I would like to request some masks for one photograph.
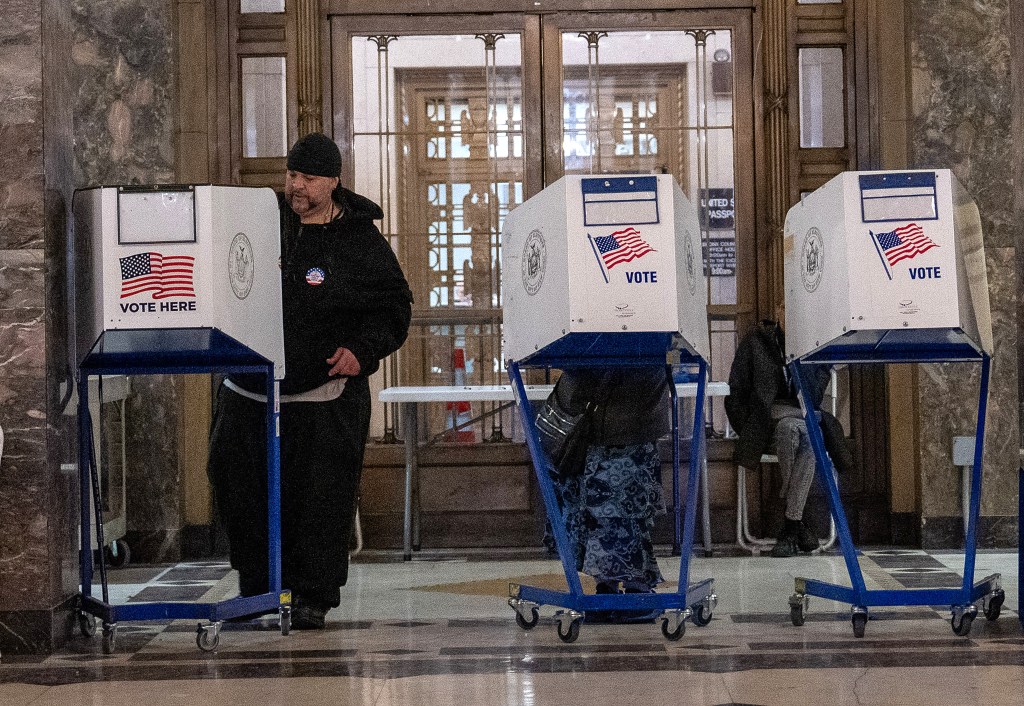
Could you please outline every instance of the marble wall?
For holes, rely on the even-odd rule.
[[[1009,0],[909,0],[908,25],[912,66],[912,106],[911,167],[952,169],[978,203],[982,215],[995,339],[987,425],[981,542],[1005,547],[1016,543],[1016,509],[1019,433],[1016,311],[1018,285],[1015,270],[1015,246],[1011,150],[1011,121]],[[959,470],[951,464],[952,436],[973,435],[977,409],[979,366],[963,364],[921,365],[919,378],[922,541],[925,546],[957,546],[962,538]]]
[[[76,32],[72,58],[76,78],[74,127],[75,145],[74,179],[77,186],[170,183],[174,182],[175,73],[176,69],[174,8],[172,0],[76,0],[71,4]],[[148,562],[178,559],[177,534],[182,524],[178,472],[179,385],[174,378],[166,376],[134,377],[126,414],[129,453],[126,473],[128,538],[135,557]]]
[[[167,183],[174,181],[175,27],[172,0],[75,0],[71,3],[75,24],[75,40],[72,55],[77,80],[74,124],[75,146],[75,180],[77,185]]]

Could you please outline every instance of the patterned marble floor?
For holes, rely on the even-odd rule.
[[[354,566],[341,606],[329,615],[328,630],[281,635],[274,621],[224,627],[217,651],[205,654],[195,647],[195,622],[120,625],[115,654],[102,655],[99,638],[78,638],[59,653],[48,657],[4,657],[0,667],[0,705],[97,704],[160,705],[205,703],[228,704],[606,704],[1018,704],[1024,691],[1024,638],[1017,616],[1016,553],[979,552],[976,577],[1001,572],[1007,600],[999,620],[977,619],[966,639],[952,635],[948,607],[903,607],[873,610],[864,638],[853,637],[848,606],[813,597],[805,625],[793,627],[787,603],[796,575],[849,585],[842,556],[695,558],[690,579],[713,576],[720,603],[707,627],[689,626],[680,641],[666,641],[657,625],[583,625],[578,641],[567,645],[557,638],[552,607],[542,608],[540,624],[529,632],[518,629],[505,599],[509,582],[552,587],[565,586],[559,563],[551,560],[432,554],[407,563],[364,555]],[[112,574],[111,600],[217,600],[236,591],[236,578],[224,563],[200,562],[167,567],[131,567]],[[864,551],[860,561],[870,589],[955,585],[963,567],[963,555],[896,550]],[[678,559],[660,559],[666,578],[678,575]]]

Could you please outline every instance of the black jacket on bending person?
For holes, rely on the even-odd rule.
[[[738,435],[733,456],[735,463],[747,468],[754,468],[759,464],[762,455],[769,452],[773,440],[774,426],[771,409],[773,404],[780,403],[800,407],[795,391],[789,380],[785,367],[785,344],[783,331],[775,321],[764,320],[741,341],[736,351],[729,377],[730,393],[724,403],[729,422]],[[853,466],[853,458],[845,444],[842,427],[834,416],[820,409],[830,377],[828,365],[817,365],[810,368],[811,374],[802,377],[804,384],[814,408],[820,413],[821,425],[827,451],[838,471],[845,472]]]
[[[378,369],[380,360],[398,349],[406,339],[411,317],[412,294],[392,249],[373,222],[384,215],[380,207],[367,198],[339,186],[332,196],[343,212],[340,217],[325,225],[303,225],[281,196],[281,255],[286,376],[281,383],[281,394],[296,394],[314,389],[328,382],[330,366],[326,361],[340,346],[351,350],[360,364],[360,377],[367,377]],[[252,392],[261,393],[266,389],[260,376],[231,376],[239,384]]]
[[[579,414],[591,403],[597,404],[588,427],[588,441],[591,445],[610,446],[627,446],[657,440],[670,429],[668,377],[664,367],[641,368],[568,369],[561,375],[554,391],[562,408],[571,414]]]

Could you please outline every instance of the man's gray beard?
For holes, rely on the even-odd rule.
[[[295,205],[295,201],[297,198],[305,201],[306,205],[305,211],[308,212],[315,211],[318,207],[318,205],[313,203],[309,197],[298,197],[292,196],[288,201],[290,207],[297,213],[299,212]]]

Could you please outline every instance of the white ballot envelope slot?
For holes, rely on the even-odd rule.
[[[965,347],[992,353],[992,330],[980,215],[974,202],[950,170],[879,171],[842,173],[800,201],[788,212],[784,232],[784,247],[787,355],[791,357],[828,356],[846,350],[953,350]]]
[[[284,353],[281,307],[279,212],[276,196],[270,188],[199,185],[176,186],[100,187],[77,190],[74,199],[78,360],[82,359],[103,331],[125,329],[216,328],[275,363],[275,378],[284,377]]]
[[[666,333],[675,335],[680,348],[707,359],[709,354],[705,285],[698,214],[670,175],[565,176],[512,211],[505,219],[502,235],[502,273],[504,354],[508,360],[521,360],[573,334],[643,334]]]

